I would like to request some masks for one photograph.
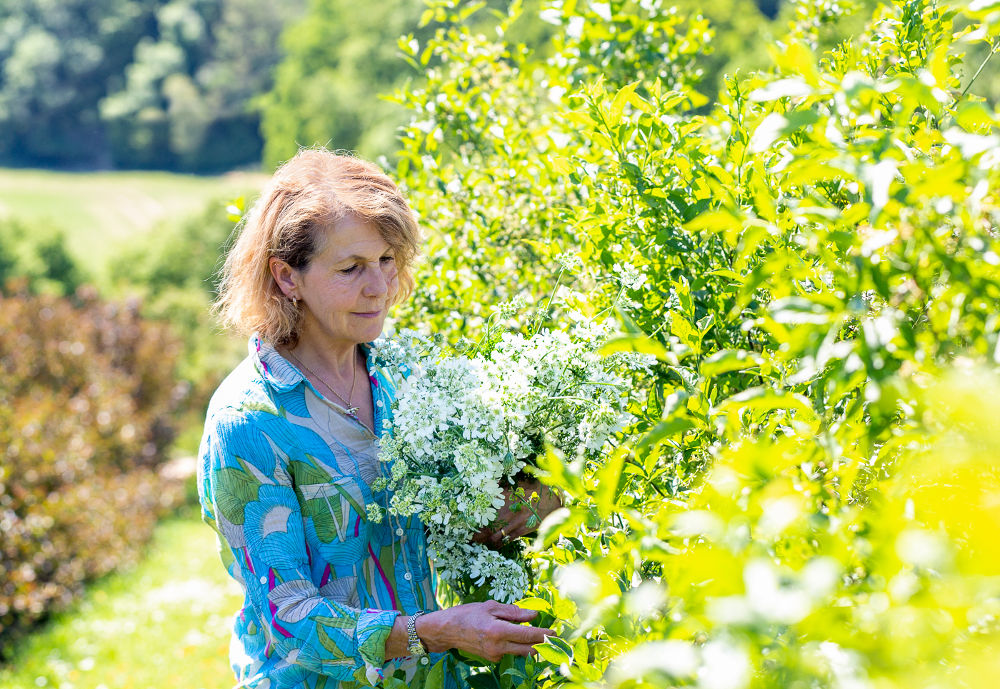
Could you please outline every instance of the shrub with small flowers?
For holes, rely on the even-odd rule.
[[[635,336],[604,349],[632,348],[658,356],[653,372],[636,386],[645,396],[616,449],[596,467],[548,451],[537,458],[539,479],[563,492],[565,507],[545,517],[530,553],[537,576],[521,606],[539,611],[538,623],[555,629],[532,661],[505,660],[474,686],[504,689],[843,688],[992,686],[1000,672],[1000,554],[992,545],[1000,520],[997,414],[1000,385],[1000,110],[975,94],[1000,55],[1000,5],[994,0],[970,2],[792,3],[788,31],[774,41],[769,69],[729,76],[715,106],[704,108],[684,57],[704,44],[705,27],[662,1],[580,0],[543,3],[554,33],[549,52],[532,54],[510,38],[523,5],[514,3],[492,32],[480,33],[457,11],[410,56],[428,67],[428,80],[400,95],[415,117],[404,133],[399,172],[431,237],[415,300],[400,320],[456,339],[479,328],[486,305],[522,292],[543,293],[569,269],[568,288],[585,294],[593,309],[612,302],[623,329]],[[849,23],[865,27],[843,42],[826,39]],[[577,252],[582,264],[564,265],[566,250]]]

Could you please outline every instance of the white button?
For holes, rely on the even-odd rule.
[[[401,536],[404,534],[404,530],[401,528],[397,528],[395,532],[397,536]]]
[[[422,656],[420,660],[421,664],[426,665],[430,662],[427,656]]]
[[[268,580],[266,576],[262,576],[260,579],[260,583],[263,584],[267,584]]]
[[[384,406],[384,404],[382,400],[377,400],[376,405],[376,406],[380,408]]]
[[[409,581],[413,578],[412,577],[411,573],[407,572],[404,575],[404,579],[408,581]]]

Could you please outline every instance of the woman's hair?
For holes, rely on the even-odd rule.
[[[270,271],[269,260],[275,256],[299,271],[307,268],[315,253],[322,248],[323,232],[345,216],[352,215],[372,223],[394,251],[400,287],[394,303],[406,299],[413,290],[412,264],[419,250],[419,229],[413,213],[396,184],[376,165],[348,155],[339,155],[322,148],[302,149],[279,168],[245,217],[236,239],[227,255],[221,275],[219,295],[214,307],[223,324],[243,333],[257,332],[266,340],[278,345],[294,345],[298,339],[301,310],[280,290]]]

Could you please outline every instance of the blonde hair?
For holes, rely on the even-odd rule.
[[[373,224],[394,252],[400,286],[394,304],[406,299],[413,291],[412,265],[419,249],[420,233],[414,215],[396,184],[376,165],[348,155],[338,155],[321,147],[302,150],[279,168],[245,217],[223,266],[215,311],[224,325],[246,334],[257,332],[266,340],[279,345],[294,345],[298,340],[301,311],[281,290],[273,278],[269,263],[272,256],[282,260],[298,271],[305,269],[321,246],[324,231],[346,215],[354,215]]]

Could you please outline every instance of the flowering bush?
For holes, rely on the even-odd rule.
[[[394,402],[394,424],[382,438],[380,458],[393,464],[388,486],[393,492],[389,511],[402,516],[419,513],[427,528],[432,558],[442,579],[458,591],[466,601],[493,599],[510,602],[522,597],[529,584],[529,574],[520,558],[520,543],[514,542],[497,551],[472,541],[476,533],[494,523],[499,508],[505,506],[505,488],[550,445],[578,463],[599,463],[610,438],[633,420],[628,410],[630,385],[619,369],[642,363],[641,358],[624,354],[603,356],[598,352],[609,336],[609,324],[584,321],[569,331],[507,332],[489,325],[479,345],[458,355],[411,334],[384,346],[379,355],[411,369]],[[517,308],[504,305],[496,315],[504,315]]]
[[[706,37],[702,26],[659,1],[545,2],[556,33],[549,51],[532,54],[506,39],[515,11],[487,37],[457,17],[410,53],[428,67],[428,82],[399,96],[414,112],[399,167],[430,236],[428,259],[408,321],[457,339],[482,327],[488,303],[551,288],[564,250],[578,250],[584,264],[571,286],[588,295],[595,311],[617,301],[617,317],[634,338],[605,346],[654,354],[659,362],[639,389],[638,422],[604,463],[578,466],[554,450],[538,456],[539,474],[568,495],[567,505],[542,522],[532,553],[537,576],[524,601],[561,633],[539,648],[539,661],[505,661],[482,687],[821,687],[986,686],[997,674],[1000,561],[987,544],[999,525],[995,427],[1000,287],[1000,113],[975,95],[986,60],[964,69],[963,56],[973,50],[1000,53],[1000,12],[994,0],[957,5],[927,0],[897,0],[864,9],[843,3],[796,3],[787,34],[776,41],[768,71],[728,77],[716,106],[705,112],[680,59]],[[858,20],[866,25],[855,37],[822,50],[828,27]]]

